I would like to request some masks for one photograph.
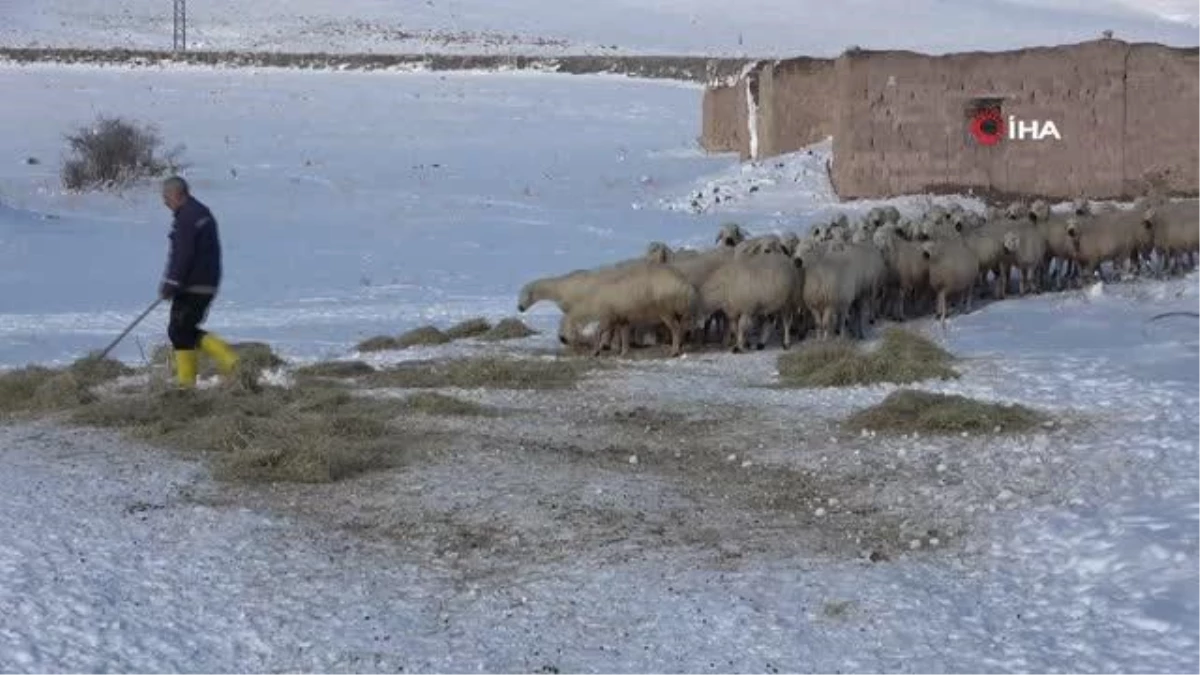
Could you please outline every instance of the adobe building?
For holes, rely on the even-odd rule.
[[[1149,184],[1169,194],[1195,196],[1200,190],[1200,79],[1198,49],[1104,39],[1077,44],[999,52],[972,52],[933,56],[904,51],[849,51],[834,59],[802,58],[752,63],[732,83],[712,84],[704,94],[702,144],[709,152],[738,152],[743,160],[769,158],[833,136],[832,183],[841,199],[878,198],[917,193],[967,193],[998,197],[1018,195],[1066,200],[1081,196],[1097,199],[1130,199],[1144,193]],[[1012,138],[1021,132],[1052,130],[1059,136]]]

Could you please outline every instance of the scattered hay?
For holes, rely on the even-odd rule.
[[[1010,405],[981,401],[957,395],[951,395],[907,389],[901,389],[891,394],[880,403],[852,414],[844,423],[847,429],[880,431],[896,433],[922,432],[926,433],[995,432],[1007,433],[1024,431],[1045,423],[1049,418],[1042,413],[1018,404]]]
[[[524,390],[569,388],[575,386],[585,373],[599,366],[595,361],[578,359],[537,360],[497,357],[455,359],[446,361],[401,364],[375,373],[365,378],[369,386],[423,389],[444,387],[518,389]]]
[[[282,367],[286,365],[286,361],[273,352],[270,346],[261,342],[242,342],[229,345],[238,356],[240,368],[259,372]],[[214,367],[210,362],[209,367]]]
[[[239,358],[237,378],[256,376],[263,371],[287,366],[287,361],[275,354],[269,345],[261,342],[248,341],[229,344],[231,348]],[[166,365],[173,369],[174,350],[170,344],[164,344],[154,349],[151,356],[152,365],[161,366]],[[198,377],[208,378],[218,374],[216,364],[198,350]]]
[[[410,411],[439,416],[489,416],[493,414],[493,410],[477,403],[434,392],[419,392],[408,396],[403,401],[403,406]]]
[[[351,378],[364,376],[375,372],[374,368],[365,362],[358,360],[352,361],[334,361],[320,362],[300,367],[295,370],[294,374],[301,377],[338,378]]]
[[[134,374],[135,370],[121,362],[113,359],[99,357],[97,353],[93,353],[74,362],[67,369],[73,376],[90,385],[99,384],[113,380],[120,377]]]
[[[353,396],[344,390],[321,387],[279,388],[271,387],[254,394],[218,389],[104,398],[78,409],[71,418],[76,424],[122,430],[137,439],[177,450],[209,454],[215,463],[218,476],[229,480],[305,482],[331,482],[367,471],[393,466],[407,440],[390,425],[396,410],[388,402]]]
[[[891,328],[884,331],[880,345],[875,350],[868,350],[860,345],[845,341],[816,342],[780,356],[777,361],[781,385],[793,387],[830,387],[864,385],[882,383],[906,384],[931,379],[952,379],[960,376],[951,366],[954,357],[926,338],[902,329]]]
[[[97,396],[91,391],[86,381],[70,372],[61,372],[44,381],[35,389],[29,403],[30,410],[45,411],[63,410],[76,407],[90,403],[96,400]]]
[[[358,343],[354,348],[356,352],[366,353],[399,349],[400,347],[399,341],[395,337],[382,335],[369,338]]]
[[[64,410],[91,402],[96,396],[90,391],[93,387],[134,372],[131,368],[115,360],[90,355],[74,362],[64,369],[53,369],[40,366],[30,366],[0,374],[0,412],[5,413]]]
[[[451,340],[456,340],[464,338],[475,337],[488,332],[492,329],[492,325],[485,319],[480,317],[465,320],[453,325],[445,330],[444,334]]]
[[[434,326],[423,326],[413,329],[402,334],[396,338],[398,348],[402,349],[414,346],[425,346],[446,344],[452,340],[443,332]]]
[[[56,376],[56,371],[39,366],[30,366],[24,368],[8,371],[0,374],[0,412],[13,412],[29,410],[32,399],[40,387]]]
[[[479,336],[480,340],[495,341],[500,341],[525,338],[537,334],[537,332],[529,327],[520,320],[515,318],[504,318],[486,332]]]

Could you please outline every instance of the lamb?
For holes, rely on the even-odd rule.
[[[666,325],[671,335],[671,357],[682,354],[684,324],[690,323],[699,305],[699,298],[696,288],[678,271],[668,265],[649,262],[640,265],[628,267],[611,274],[602,273],[589,278],[584,283],[591,286],[588,293],[574,303],[569,311],[572,323],[596,321],[600,324],[599,337],[593,355],[598,356],[606,339],[611,340],[618,330],[622,336],[620,354],[626,356],[629,345],[629,331],[636,325],[661,322]]]
[[[924,257],[929,261],[929,283],[937,298],[937,313],[943,330],[945,330],[949,296],[964,296],[964,313],[971,310],[973,288],[979,269],[978,259],[962,239],[947,239],[926,242],[922,245]]]
[[[758,328],[758,349],[764,348],[766,332],[760,328],[762,319],[773,314],[782,322],[783,332],[782,348],[787,349],[791,346],[791,327],[800,299],[803,281],[801,272],[787,255],[774,251],[753,255],[736,256],[716,270],[700,289],[702,311],[707,314],[722,312],[736,332],[732,351],[737,354],[747,349],[746,334],[751,327]]]

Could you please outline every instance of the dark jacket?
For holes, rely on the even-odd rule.
[[[176,211],[170,234],[170,251],[164,275],[163,283],[183,292],[215,294],[220,284],[222,272],[221,253],[217,222],[207,207],[190,195],[186,202]]]

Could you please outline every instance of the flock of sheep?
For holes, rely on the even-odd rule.
[[[681,354],[684,343],[704,344],[716,339],[736,353],[747,350],[752,335],[758,350],[776,335],[784,349],[813,331],[820,340],[836,335],[864,338],[866,326],[881,318],[902,321],[934,311],[944,327],[952,302],[968,312],[979,290],[998,300],[1006,297],[1015,282],[1017,294],[1082,286],[1111,263],[1115,272],[1172,274],[1195,268],[1200,249],[1197,200],[1171,201],[1143,198],[1128,209],[1076,201],[1066,214],[1053,213],[1045,201],[1015,202],[1003,210],[990,207],[984,215],[957,206],[932,208],[916,219],[904,219],[895,207],[877,207],[853,224],[844,213],[802,237],[794,233],[750,237],[737,223],[722,225],[712,249],[672,249],[660,242],[651,243],[643,257],[529,282],[521,289],[517,308],[522,313],[541,301],[553,301],[563,313],[558,335],[562,344],[590,348],[594,354],[616,346],[624,356],[632,344],[670,339],[672,357]],[[585,342],[585,327],[597,325],[592,343]]]

